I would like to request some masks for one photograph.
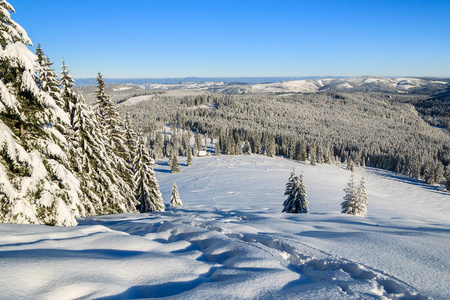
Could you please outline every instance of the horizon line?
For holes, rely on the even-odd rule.
[[[393,76],[375,75],[343,76],[339,75],[331,75],[319,76],[312,75],[308,76],[187,76],[163,77],[102,77],[105,79],[128,79],[132,80],[147,79],[182,79],[197,78],[201,79],[206,78],[217,79],[228,78],[226,79],[239,78],[312,78],[325,78],[323,79],[332,78],[352,78],[369,77],[392,78],[429,78],[450,79],[450,76],[437,76],[423,75],[423,76],[405,75]],[[74,79],[82,80],[89,79],[95,79],[98,77],[74,77]]]

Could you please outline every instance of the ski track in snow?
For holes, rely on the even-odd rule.
[[[277,269],[297,273],[293,280],[286,282],[285,285],[300,288],[313,287],[317,285],[326,285],[329,290],[331,285],[341,292],[342,298],[350,297],[360,299],[427,299],[427,297],[418,294],[411,285],[381,270],[343,258],[337,257],[327,252],[301,242],[294,237],[272,233],[244,234],[233,232],[219,225],[232,221],[237,222],[249,219],[244,215],[238,215],[233,212],[217,211],[213,220],[204,219],[197,215],[193,218],[185,217],[178,212],[173,220],[149,224],[143,228],[136,228],[132,222],[126,225],[113,223],[110,229],[128,234],[135,235],[161,243],[175,254],[205,262],[211,265],[209,271],[190,283],[188,291],[192,291],[203,283],[231,280],[233,276],[238,279],[248,273],[272,272]],[[144,297],[155,296],[154,288],[146,286],[132,288],[119,295],[103,298],[107,299]],[[172,287],[168,285],[167,290],[161,289],[156,293],[162,296],[174,296]],[[267,265],[267,259],[272,260],[273,270],[260,265]],[[271,298],[274,291],[270,291],[268,295],[257,295],[258,298]],[[306,249],[317,255],[305,254],[301,251]],[[183,293],[183,297],[196,297],[195,292],[191,295]],[[179,247],[169,245],[178,243]],[[190,244],[180,243],[184,241]],[[182,293],[188,292],[183,289]]]

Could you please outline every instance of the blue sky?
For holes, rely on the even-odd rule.
[[[366,75],[389,76],[425,76],[450,77],[450,0],[435,1],[429,0],[316,1],[250,1],[230,1],[212,0],[208,1],[98,0],[63,1],[59,0],[8,0],[17,10],[13,18],[27,31],[34,44],[40,43],[44,51],[59,68],[59,60],[64,57],[75,78],[95,77],[100,70],[105,78],[150,78],[195,76],[199,77],[268,76],[355,76]]]

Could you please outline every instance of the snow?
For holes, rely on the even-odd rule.
[[[9,198],[13,198],[17,197],[17,193],[12,185],[8,179],[6,171],[3,165],[4,164],[0,164],[0,194],[3,193]]]
[[[349,89],[353,88],[353,87],[350,83],[346,82],[337,86],[340,88]]]
[[[446,299],[450,293],[450,243],[449,194],[421,182],[385,170],[357,168],[358,177],[364,175],[369,203],[367,218],[340,213],[340,204],[351,173],[338,166],[326,165],[313,166],[284,159],[250,155],[195,158],[193,167],[186,167],[184,158],[180,158],[181,173],[171,174],[165,160],[154,166],[167,207],[166,212],[101,216],[80,219],[78,227],[49,227],[45,226],[0,224],[0,287],[2,298],[65,299],[110,297],[114,299],[158,298],[207,299],[299,299],[425,299],[420,296]],[[309,203],[307,214],[281,214],[285,185],[294,166],[297,174],[303,172]],[[174,180],[185,206],[174,208],[168,207]]]
[[[125,87],[113,88],[113,91],[123,91],[133,89],[133,86],[123,86]]]
[[[30,74],[35,74],[37,70],[38,66],[37,60],[37,56],[29,50],[27,46],[20,42],[14,42],[16,43],[6,45],[4,51],[0,46],[0,60],[8,60],[10,65],[13,67],[19,67],[29,71]]]
[[[287,81],[279,82],[268,84],[257,84],[251,86],[252,93],[264,93],[269,92],[273,93],[286,92],[297,92],[308,93],[317,92],[323,85],[326,79],[321,80],[305,80]]]
[[[47,145],[47,153],[50,157],[54,157],[62,159],[62,160],[67,161],[67,157],[64,151],[57,145],[53,143],[51,143]]]
[[[61,144],[67,145],[67,141],[64,135],[58,130],[50,123],[46,123],[45,125],[44,123],[43,129],[47,132],[52,136],[56,138]],[[67,114],[63,114],[66,116],[67,118]]]
[[[74,189],[78,189],[80,185],[80,184],[77,178],[61,164],[54,160],[50,159],[49,158],[48,162],[52,170],[52,172],[57,179],[61,181],[64,186],[66,186],[70,187]]]
[[[4,111],[6,107],[7,108],[11,109],[13,112],[18,113],[18,102],[16,98],[9,92],[8,88],[4,85],[3,81],[0,81],[0,101],[1,99],[0,106],[0,112]]]
[[[375,84],[395,89],[397,89],[397,92],[401,93],[413,88],[421,88],[426,87],[430,83],[438,83],[448,87],[450,84],[442,81],[433,81],[416,78],[389,78],[369,76],[365,76],[361,77],[341,78],[332,78],[312,80],[306,80],[286,81],[267,84],[259,84],[251,85],[250,88],[252,93],[312,93],[336,88],[353,89],[370,84]]]
[[[25,70],[22,76],[21,89],[25,91],[29,91],[30,93],[36,97],[40,97],[39,96],[41,92],[39,88],[36,84],[35,78],[29,70]]]
[[[120,103],[119,106],[126,106],[135,105],[141,102],[143,102],[150,101],[155,99],[155,96],[153,95],[146,95],[142,96],[139,96],[133,97],[125,101]]]
[[[10,131],[9,127],[4,124],[2,120],[0,120],[0,147],[6,149],[6,152],[9,158],[12,159],[14,158],[21,162],[29,163],[31,161],[29,155],[22,146],[15,142],[19,139],[17,139],[14,134]]]

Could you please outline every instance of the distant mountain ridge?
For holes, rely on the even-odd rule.
[[[106,78],[104,79],[107,84],[135,84],[139,85],[146,84],[180,84],[186,82],[218,82],[231,83],[250,84],[271,83],[284,81],[316,79],[327,78],[342,78],[344,77],[324,76],[285,76],[283,77],[195,77],[173,78]],[[96,85],[97,83],[95,78],[79,78],[75,79],[78,86],[85,86]]]
[[[268,84],[257,84],[251,86],[251,93],[311,93],[324,91],[335,92],[375,92],[398,93],[408,93],[431,94],[441,93],[450,90],[450,79],[428,78],[420,78],[406,77],[390,78],[370,76],[361,76],[363,77],[343,78],[313,79],[309,80],[285,81]]]
[[[212,92],[231,94],[249,94],[270,93],[274,94],[291,93],[340,92],[377,92],[407,94],[416,94],[433,95],[450,91],[450,79],[423,77],[391,77],[393,78],[372,76],[350,77],[346,78],[342,77],[319,77],[240,77],[206,78],[193,77],[179,78],[143,79],[106,79],[106,84],[135,86],[147,90],[202,90]],[[89,86],[96,85],[95,79],[78,79],[76,83],[80,86]]]

